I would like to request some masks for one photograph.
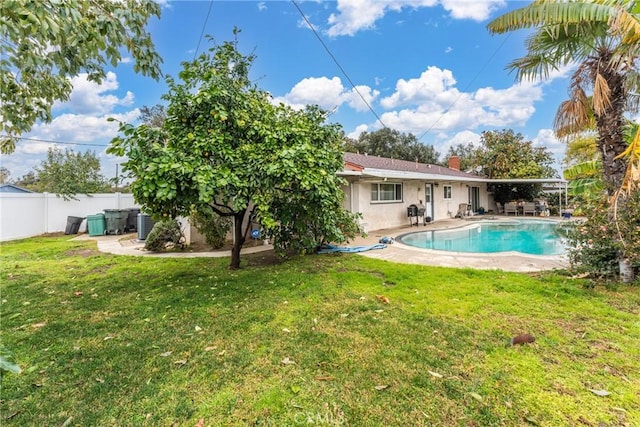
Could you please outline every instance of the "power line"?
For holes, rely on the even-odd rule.
[[[344,76],[348,81],[351,85],[353,89],[376,118],[379,123],[385,128],[388,128],[384,123],[379,116],[360,92],[349,76],[317,32],[314,27],[310,22],[299,6],[295,0],[291,0],[291,1],[298,11],[308,26],[322,45],[331,58],[341,71]]]
[[[459,100],[468,89],[474,81],[478,78],[480,74],[493,59],[498,52],[504,45],[510,37],[512,33],[508,33],[507,36],[482,66],[478,70],[474,77],[467,83],[458,96],[433,123],[421,136],[417,138],[419,142],[426,134],[430,132],[433,128],[449,111]]]
[[[85,143],[80,143],[65,141],[48,140],[44,139],[37,138],[19,137],[11,137],[16,139],[35,142],[40,142],[57,144],[66,145],[92,146],[95,147],[108,147],[108,145],[97,144]],[[1,135],[0,137],[9,137],[9,135]]]
[[[209,0],[209,6],[208,10],[202,29],[194,54],[193,60],[195,61],[197,54],[199,50],[200,44],[204,35],[208,21],[211,11],[213,3],[213,0]]]

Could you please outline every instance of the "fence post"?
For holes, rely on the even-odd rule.
[[[49,217],[49,202],[48,197],[49,193],[45,192],[43,193],[44,203],[44,231],[45,233],[49,233],[49,222],[50,224]]]

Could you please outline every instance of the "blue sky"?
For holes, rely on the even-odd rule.
[[[444,155],[449,147],[458,143],[477,142],[482,131],[509,128],[521,133],[536,145],[548,147],[560,162],[565,146],[555,139],[551,129],[557,106],[566,98],[568,69],[559,71],[546,81],[520,82],[505,68],[510,61],[525,54],[526,31],[493,36],[486,29],[487,22],[506,11],[525,6],[528,2],[493,0],[428,0],[394,1],[340,0],[336,1],[301,1],[297,3],[330,51],[330,55],[307,25],[294,3],[287,1],[163,1],[162,18],[152,20],[148,27],[158,51],[164,60],[162,70],[165,75],[177,76],[184,62],[212,46],[201,33],[210,35],[219,42],[232,39],[234,25],[242,30],[239,36],[240,50],[246,54],[254,52],[257,57],[251,72],[259,87],[270,92],[276,100],[295,106],[315,104],[334,112],[328,120],[341,124],[346,134],[355,138],[362,131],[375,131],[382,126],[376,115],[390,128],[412,133]],[[106,121],[109,116],[135,123],[142,105],[152,106],[160,102],[167,84],[134,74],[132,60],[125,54],[122,62],[110,71],[102,85],[90,84],[83,74],[73,79],[74,90],[68,102],[55,105],[53,123],[37,125],[24,137],[61,142],[60,148],[70,147],[77,151],[95,150],[101,159],[104,175],[109,178],[115,175],[116,163],[124,161],[104,153],[108,141],[117,134],[117,125]],[[51,142],[19,141],[16,153],[2,157],[2,165],[8,168],[14,180],[41,163]],[[374,113],[362,101],[361,96],[366,99]]]

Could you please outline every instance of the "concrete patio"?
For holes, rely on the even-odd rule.
[[[485,254],[441,251],[413,247],[405,245],[396,241],[385,248],[365,251],[356,253],[359,255],[392,262],[425,265],[451,267],[466,267],[480,269],[497,269],[516,272],[532,272],[567,268],[569,259],[563,255],[544,256],[536,255],[528,255],[517,252],[509,252]],[[119,255],[186,258],[203,257],[225,257],[230,256],[230,251],[152,253],[144,250],[144,243],[136,242],[136,234],[122,235],[113,235],[92,237],[85,234],[75,238],[81,240],[91,239],[97,241],[98,249],[103,252]],[[377,244],[382,237],[391,237],[395,239],[400,235],[413,231],[450,229],[467,225],[469,220],[461,219],[446,219],[412,228],[408,223],[405,227],[373,231],[365,237],[359,237],[345,246],[368,246]],[[261,245],[242,249],[242,254],[255,253],[273,249],[273,245]]]

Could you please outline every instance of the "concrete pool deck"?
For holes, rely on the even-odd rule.
[[[478,269],[496,269],[515,272],[533,272],[568,268],[568,262],[566,255],[556,255],[548,256],[528,255],[516,252],[492,253],[493,254],[453,252],[417,248],[395,242],[382,249],[368,250],[356,254],[368,257],[392,262],[447,267],[466,267]],[[113,235],[92,237],[85,234],[75,238],[81,240],[96,240],[99,251],[120,255],[184,258],[205,257],[225,257],[230,256],[230,251],[154,253],[143,250],[144,243],[136,242],[136,234],[124,235]],[[372,231],[365,237],[359,237],[345,246],[369,246],[377,244],[382,237],[391,237],[395,239],[400,235],[415,231],[448,229],[457,228],[467,225],[480,218],[474,216],[470,219],[448,219],[435,221],[424,226],[412,227],[408,224],[404,227]],[[243,248],[242,254],[255,253],[273,249],[270,244]],[[508,219],[514,219],[514,217],[490,217],[485,218]]]

